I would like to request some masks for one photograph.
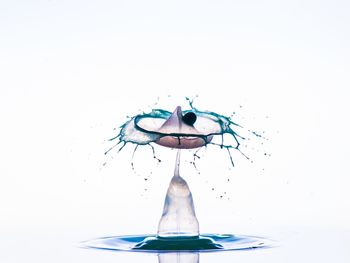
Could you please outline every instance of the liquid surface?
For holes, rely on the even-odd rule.
[[[141,252],[156,253],[177,252],[181,251],[186,252],[214,252],[236,250],[242,250],[262,248],[266,248],[271,247],[271,241],[264,238],[259,237],[224,234],[202,234],[198,237],[184,237],[162,238],[155,235],[116,236],[100,238],[93,240],[84,242],[82,247],[96,249],[120,251]]]

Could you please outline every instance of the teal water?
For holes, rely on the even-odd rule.
[[[227,150],[232,165],[234,165],[230,150],[235,150],[239,152],[248,159],[249,159],[240,149],[241,144],[246,138],[240,135],[238,130],[244,130],[242,126],[232,120],[232,118],[210,111],[203,111],[198,109],[193,106],[193,102],[189,100],[190,110],[181,110],[182,116],[182,122],[189,127],[193,127],[195,129],[188,129],[183,131],[179,131],[174,123],[174,130],[169,129],[165,132],[159,128],[175,113],[162,109],[154,109],[150,112],[137,115],[132,117],[120,127],[120,132],[114,137],[109,140],[118,142],[105,152],[105,154],[120,145],[119,152],[123,149],[126,144],[135,144],[135,152],[138,146],[150,146],[154,150],[152,143],[161,144],[161,140],[172,138],[176,139],[178,143],[177,147],[173,145],[169,148],[197,148],[205,146],[209,144],[218,146],[223,149]],[[181,142],[189,139],[201,141],[193,144],[196,146],[185,146],[181,147]],[[225,133],[233,138],[233,143],[225,144],[224,137]],[[212,142],[213,136],[221,136],[221,143]]]
[[[197,237],[180,237],[162,238],[155,235],[113,236],[100,238],[93,240],[83,242],[83,247],[88,248],[106,250],[137,252],[158,253],[179,252],[215,252],[237,250],[245,250],[271,247],[271,241],[261,237],[231,235],[229,234],[202,234]]]

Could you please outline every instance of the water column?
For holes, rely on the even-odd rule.
[[[158,229],[158,237],[194,237],[199,236],[199,225],[198,221],[196,217],[194,205],[192,195],[187,183],[179,174],[180,160],[180,155],[181,151],[179,148],[176,158],[174,175],[171,180],[166,194],[162,216],[159,222]]]

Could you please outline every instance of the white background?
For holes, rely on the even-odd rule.
[[[126,147],[122,152],[112,151],[106,156],[102,153],[113,145],[106,141],[118,132],[113,130],[127,120],[126,116],[150,110],[159,97],[158,106],[171,111],[177,105],[189,108],[184,98],[198,96],[194,103],[198,108],[229,115],[235,110],[240,125],[264,132],[269,139],[262,148],[255,142],[254,165],[235,154],[236,167],[231,170],[226,152],[208,148],[198,164],[201,175],[184,160],[181,172],[192,188],[202,232],[236,233],[267,236],[279,241],[280,247],[268,250],[240,253],[201,255],[201,262],[266,262],[349,262],[350,256],[349,126],[350,4],[346,1],[53,1],[0,1],[0,163],[0,262],[101,262],[130,261],[157,262],[156,257],[85,250],[78,248],[79,241],[107,235],[155,233],[164,195],[173,170],[174,150],[156,148],[161,164],[157,165],[149,148],[140,149],[135,156],[136,175],[130,165],[133,147]],[[265,150],[271,157],[262,156]]]

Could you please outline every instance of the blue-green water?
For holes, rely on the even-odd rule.
[[[271,246],[271,241],[265,238],[249,236],[239,236],[227,234],[202,234],[197,237],[181,237],[161,238],[156,235],[145,235],[123,236],[116,236],[99,238],[94,240],[86,241],[82,245],[87,248],[118,251],[140,252],[157,253],[180,252],[215,252],[235,250],[244,250],[262,248],[267,248]]]
[[[137,146],[142,146],[149,145],[154,150],[152,143],[171,148],[189,149],[194,148],[199,148],[209,144],[218,146],[227,150],[232,164],[234,165],[230,150],[236,150],[249,159],[240,149],[241,143],[245,138],[239,134],[238,129],[244,128],[232,120],[232,118],[210,111],[202,111],[194,107],[192,101],[189,101],[190,110],[183,110],[179,106],[172,112],[162,109],[154,109],[150,112],[137,115],[131,118],[121,126],[119,134],[109,140],[112,141],[117,140],[117,143],[104,153],[106,154],[120,144],[119,151],[123,149],[126,144],[134,144],[136,152]],[[225,144],[224,139],[225,133],[233,138],[233,143]],[[216,136],[221,136],[221,143],[211,141]]]

